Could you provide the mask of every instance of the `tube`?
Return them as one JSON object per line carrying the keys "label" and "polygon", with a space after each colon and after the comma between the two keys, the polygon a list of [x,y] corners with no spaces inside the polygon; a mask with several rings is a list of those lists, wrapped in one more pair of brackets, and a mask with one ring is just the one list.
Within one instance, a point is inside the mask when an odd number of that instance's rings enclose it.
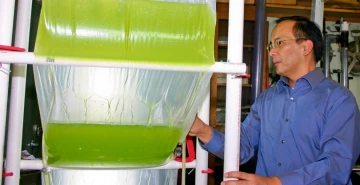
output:
{"label": "tube", "polygon": [[336,35],[332,35],[328,34],[326,36],[325,34],[324,45],[324,55],[323,68],[323,72],[325,76],[326,77],[331,78],[330,73],[330,58],[331,52],[330,54],[331,47],[331,43],[335,41],[337,36]]}
{"label": "tube", "polygon": [[[195,185],[204,185],[208,184],[208,175],[209,174],[201,172],[204,170],[208,171],[208,152],[201,147],[198,139],[197,138],[196,145],[196,160],[195,179]],[[205,124],[209,125],[210,107],[210,87],[208,87],[206,96],[202,105],[200,108],[198,116]]]}
{"label": "tube", "polygon": [[255,100],[260,93],[261,93],[262,87],[263,68],[264,54],[264,40],[263,38],[265,34],[266,16],[266,4],[265,0],[260,0],[256,1],[256,10],[255,23],[254,32],[255,30],[254,37],[254,48],[253,57],[254,57],[253,61],[251,77],[252,78],[251,99],[251,104],[255,102]]}
{"label": "tube", "polygon": [[[5,169],[10,172],[13,172],[13,176],[5,177],[5,185],[18,185],[20,177],[20,162],[22,138],[23,122],[24,108],[25,96],[26,76],[27,66],[23,64],[13,64],[13,70],[11,84],[10,102],[9,109],[9,118],[6,157]],[[31,15],[32,1],[26,0],[19,0],[17,4],[18,5],[17,14],[15,36],[15,46],[20,47],[27,49],[29,44],[30,22]]]}
{"label": "tube", "polygon": [[[20,163],[20,169],[25,170],[41,170],[45,171],[53,169],[59,169],[61,168],[48,167],[44,166],[43,161],[41,160],[21,160]],[[174,161],[170,161],[170,162],[166,164],[161,166],[145,168],[140,168],[143,169],[181,169],[182,167],[182,163],[180,162]],[[188,163],[186,163],[186,168],[195,168],[196,166],[196,160],[193,161]],[[108,169],[100,169],[103,170],[114,170],[114,168],[110,168]],[[95,170],[100,168],[89,168],[89,170]],[[77,168],[71,168],[74,169],[85,170],[87,169]]]}
{"label": "tube", "polygon": [[[240,162],[239,160],[240,152],[240,132],[241,112],[241,108],[242,78],[237,78],[231,74],[227,74],[226,99],[226,110],[225,117],[226,121],[225,126],[224,161],[224,173],[231,171],[238,171]],[[228,54],[228,61],[232,63],[242,63],[243,57],[243,43],[244,11],[244,0],[229,0],[229,11]],[[224,180],[229,180],[229,179],[224,176]]]}
{"label": "tube", "polygon": [[340,84],[341,84],[347,88],[348,88],[348,58],[348,45],[349,29],[349,25],[345,20],[341,25],[341,73]]}
{"label": "tube", "polygon": [[324,1],[322,0],[312,0],[311,18],[311,20],[315,22],[319,26],[320,30],[323,30],[323,22],[324,6]]}
{"label": "tube", "polygon": [[[0,172],[3,172],[3,166],[4,146],[5,130],[6,126],[7,108],[8,92],[9,78],[10,64],[5,64],[0,62],[1,66],[0,71],[0,145],[1,143],[0,150]],[[15,0],[0,0],[0,45],[12,45],[12,40],[13,24],[14,18]],[[2,184],[2,179],[0,179],[0,185]],[[5,168],[4,172],[8,172]]]}
{"label": "tube", "polygon": [[[81,62],[60,60],[54,63],[48,62],[44,60],[42,61],[37,60],[32,52],[0,52],[0,61],[3,61],[5,63],[28,64],[54,65],[68,65],[77,66],[100,67],[110,67],[131,68],[144,69],[163,70],[186,71],[204,71],[203,67],[188,67],[166,66],[158,65],[142,64],[138,64],[115,62],[105,62],[101,61]],[[246,75],[246,65],[242,63],[233,63],[215,62],[215,64],[210,67],[209,71],[219,73],[229,73],[242,75]]]}

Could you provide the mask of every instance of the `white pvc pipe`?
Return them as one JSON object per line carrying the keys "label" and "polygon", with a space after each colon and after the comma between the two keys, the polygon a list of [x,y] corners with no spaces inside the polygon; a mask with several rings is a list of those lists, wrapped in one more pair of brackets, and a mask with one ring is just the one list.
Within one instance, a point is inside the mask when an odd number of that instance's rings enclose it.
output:
{"label": "white pvc pipe", "polygon": [[[184,67],[159,65],[147,64],[136,64],[128,62],[114,62],[94,61],[86,62],[82,61],[70,60],[62,60],[60,59],[55,62],[48,62],[50,61],[36,59],[32,52],[16,52],[2,51],[0,54],[0,60],[4,63],[30,64],[51,65],[68,65],[77,66],[100,67],[113,67],[126,68],[149,69],[161,70],[186,71],[202,71],[207,68],[201,67]],[[246,74],[246,65],[242,63],[235,63],[235,60],[234,63],[219,62],[215,62],[215,64],[209,68],[209,72],[224,73],[230,73],[242,75]]]}
{"label": "white pvc pipe", "polygon": [[[231,171],[238,171],[240,163],[239,159],[240,153],[240,133],[241,111],[241,106],[242,78],[235,78],[234,75],[227,74],[226,99],[225,127],[224,166],[224,173]],[[244,0],[229,0],[229,6],[228,51],[228,61],[234,63],[241,63],[243,59],[243,42],[244,8]],[[224,176],[224,180],[229,180],[229,179]]]}
{"label": "white pvc pipe", "polygon": [[[12,69],[11,88],[10,98],[9,113],[9,119],[7,139],[6,159],[5,168],[7,172],[13,172],[13,176],[5,177],[5,185],[18,185],[20,177],[20,161],[22,142],[23,118],[24,112],[25,92],[26,80],[27,64],[14,64]],[[15,36],[15,46],[24,48],[28,50],[30,27],[31,13],[32,5],[32,1],[26,0],[18,0],[17,14]]]}
{"label": "white pvc pipe", "polygon": [[311,20],[315,22],[319,26],[320,30],[323,30],[323,22],[324,6],[324,1],[322,0],[312,0],[312,5],[311,16]]}
{"label": "white pvc pipe", "polygon": [[44,168],[44,166],[42,160],[20,160],[20,164],[19,166],[21,170],[43,170]]}
{"label": "white pvc pipe", "polygon": [[[25,170],[44,170],[59,169],[63,169],[61,168],[49,167],[45,167],[42,161],[43,160],[21,160],[20,163],[20,169]],[[170,161],[170,162],[164,165],[155,167],[137,168],[133,168],[136,169],[148,169],[152,170],[165,169],[181,169],[182,167],[182,162],[172,161]],[[115,170],[113,169],[121,170],[121,168],[72,168],[70,169],[87,170],[95,170],[99,169],[104,170]],[[186,163],[186,168],[195,168],[196,166],[196,160],[193,161],[188,163]],[[132,168],[127,168],[123,170],[134,169]]]}
{"label": "white pvc pipe", "polygon": [[340,26],[341,36],[342,40],[341,43],[341,69],[340,82],[344,87],[349,88],[348,73],[348,45],[349,29],[349,25],[347,21],[343,21]]}
{"label": "white pvc pipe", "polygon": [[[10,71],[10,64],[1,64],[1,59],[0,61],[1,66],[0,71],[0,157],[0,172],[4,171],[3,170],[3,166],[4,146],[5,130],[6,126],[7,104],[8,95],[9,75],[8,71]],[[13,26],[14,14],[15,0],[0,0],[0,45],[11,45],[12,40]],[[0,185],[2,184],[2,175],[0,178]],[[7,172],[6,168],[4,172]]]}
{"label": "white pvc pipe", "polygon": [[[201,171],[207,171],[208,169],[208,152],[201,147],[197,138],[196,143],[196,160],[195,179],[195,185],[204,185],[208,184],[208,174]],[[206,96],[202,105],[200,108],[198,115],[201,120],[206,124],[209,125],[210,101],[210,87],[208,87]]]}
{"label": "white pvc pipe", "polygon": [[[319,27],[322,32],[323,30],[323,24],[324,6],[324,0],[312,0],[311,18],[311,20],[315,22]],[[317,67],[320,67],[321,62],[318,62],[317,65]]]}

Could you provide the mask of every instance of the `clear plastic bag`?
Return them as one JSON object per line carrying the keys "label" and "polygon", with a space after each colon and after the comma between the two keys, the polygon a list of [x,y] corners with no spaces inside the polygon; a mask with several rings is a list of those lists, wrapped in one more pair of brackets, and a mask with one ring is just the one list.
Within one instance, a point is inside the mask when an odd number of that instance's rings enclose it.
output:
{"label": "clear plastic bag", "polygon": [[203,66],[204,71],[192,72],[92,67],[80,67],[51,65],[47,66],[36,65],[34,69],[37,93],[44,132],[44,161],[47,166],[73,168],[108,168],[153,166],[165,164],[171,159],[173,150],[178,142],[183,140],[188,132],[204,96],[211,74],[207,70],[214,62],[213,48],[215,24],[215,0],[170,1],[152,0],[101,0],[97,1],[79,0],[48,0],[43,3],[35,49],[36,58],[46,58],[55,63],[60,59],[68,59],[80,62],[90,62],[94,60],[108,62],[129,62],[138,64],[184,66],[184,67]]}
{"label": "clear plastic bag", "polygon": [[129,62],[138,64],[169,65],[186,67],[199,66],[211,66],[214,61],[214,35],[216,16],[214,8],[215,0],[166,0],[104,0],[100,1],[78,0],[43,1],[35,50],[36,56],[46,58],[50,61],[55,62],[62,59],[78,60],[84,62],[99,60],[106,62]]}
{"label": "clear plastic bag", "polygon": [[160,165],[166,163],[177,143],[183,140],[191,125],[198,108],[202,102],[204,93],[212,73],[202,72],[176,72],[149,70],[82,67],[58,66],[35,66],[35,73],[36,85],[45,135],[45,153],[47,157],[47,164],[51,166],[63,167],[116,167],[121,166],[125,167],[134,166]]}

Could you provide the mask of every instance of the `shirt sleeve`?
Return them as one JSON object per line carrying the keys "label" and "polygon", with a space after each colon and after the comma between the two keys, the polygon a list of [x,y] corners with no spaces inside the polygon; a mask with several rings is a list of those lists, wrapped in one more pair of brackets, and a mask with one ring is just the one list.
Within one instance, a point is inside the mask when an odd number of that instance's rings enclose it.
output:
{"label": "shirt sleeve", "polygon": [[224,134],[220,132],[213,128],[212,127],[213,134],[211,140],[206,144],[204,144],[199,140],[202,147],[209,152],[222,159],[224,158]]}
{"label": "shirt sleeve", "polygon": [[[258,146],[260,133],[260,120],[258,116],[258,109],[257,111],[258,104],[255,102],[251,109],[250,113],[241,125],[240,146],[240,163],[243,164],[253,157]],[[213,135],[210,141],[206,144],[204,144],[200,141],[202,147],[209,152],[222,159],[224,158],[224,134],[220,132],[213,128],[212,127]],[[258,98],[257,102],[259,102],[261,98]]]}
{"label": "shirt sleeve", "polygon": [[352,184],[349,180],[349,176],[360,152],[359,140],[360,142],[360,125],[359,127],[360,119],[359,110],[357,106],[355,98],[351,96],[340,98],[328,109],[324,116],[325,122],[322,134],[321,142],[319,147],[320,153],[318,160],[303,167],[302,168],[286,174],[278,175],[283,185],[306,185],[325,184],[329,185],[336,184]]}

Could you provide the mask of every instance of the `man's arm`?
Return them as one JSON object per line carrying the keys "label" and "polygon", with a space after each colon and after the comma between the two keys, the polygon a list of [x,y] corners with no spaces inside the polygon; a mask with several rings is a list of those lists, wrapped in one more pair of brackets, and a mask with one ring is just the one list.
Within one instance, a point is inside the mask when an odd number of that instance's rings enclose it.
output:
{"label": "man's arm", "polygon": [[205,124],[200,118],[196,116],[192,126],[188,134],[190,136],[198,137],[198,138],[201,142],[205,144],[209,142],[212,137],[213,133],[211,132],[213,132],[210,126]]}
{"label": "man's arm", "polygon": [[[261,98],[257,98],[259,99],[252,105],[250,113],[245,120],[241,125],[241,135],[240,158],[241,164],[243,164],[253,157],[257,148],[259,142],[260,130],[260,120],[258,115],[258,111],[259,103],[256,102],[261,102]],[[201,142],[201,146],[208,151],[214,155],[218,157],[223,159],[224,155],[224,134],[220,132],[206,124],[200,119],[197,116],[190,130],[189,135],[198,137]],[[258,96],[261,97],[262,95]]]}

